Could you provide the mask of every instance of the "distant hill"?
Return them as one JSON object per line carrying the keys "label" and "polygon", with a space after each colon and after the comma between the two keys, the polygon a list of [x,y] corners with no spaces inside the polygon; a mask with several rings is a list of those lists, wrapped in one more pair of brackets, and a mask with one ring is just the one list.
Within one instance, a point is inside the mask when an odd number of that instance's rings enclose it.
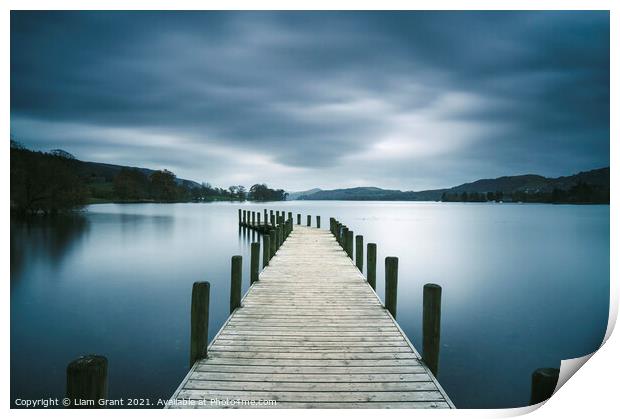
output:
{"label": "distant hill", "polygon": [[321,191],[321,189],[317,188],[316,188],[304,191],[290,192],[286,192],[288,193],[287,198],[287,200],[296,200],[303,196],[312,194]]}
{"label": "distant hill", "polygon": [[[145,168],[118,165],[103,163],[74,160],[79,174],[82,177],[88,182],[98,183],[103,182],[111,182],[122,169],[132,169],[140,171],[149,176],[156,170]],[[194,181],[178,178],[176,178],[176,184],[190,188],[197,188],[201,186],[200,184]]]}
{"label": "distant hill", "polygon": [[363,187],[329,190],[321,190],[314,193],[301,195],[297,199],[308,200],[357,200],[361,201],[376,200],[415,201],[438,201],[442,200],[459,201],[516,200],[530,202],[544,202],[609,203],[610,168],[606,167],[559,178],[548,178],[533,174],[514,176],[506,176],[494,179],[483,179],[450,188],[420,191],[409,191],[391,190],[374,187]]}

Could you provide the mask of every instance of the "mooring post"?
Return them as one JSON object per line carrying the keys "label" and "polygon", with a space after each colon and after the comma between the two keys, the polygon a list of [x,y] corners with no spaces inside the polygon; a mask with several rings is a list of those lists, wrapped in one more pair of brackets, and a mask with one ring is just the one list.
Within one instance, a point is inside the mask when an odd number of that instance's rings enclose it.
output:
{"label": "mooring post", "polygon": [[246,210],[243,210],[243,224],[245,227],[246,221]]}
{"label": "mooring post", "polygon": [[277,232],[277,249],[279,250],[280,246],[281,247],[283,240],[283,231],[281,223],[280,225],[279,223],[276,230]]}
{"label": "mooring post", "polygon": [[238,222],[240,226],[242,223],[242,210],[240,209],[238,209]]}
{"label": "mooring post", "polygon": [[268,219],[268,214],[267,209],[264,209],[264,217],[265,223],[267,223],[269,218]]}
{"label": "mooring post", "polygon": [[275,254],[276,253],[277,241],[276,233],[275,229],[273,229],[269,231],[270,243],[270,247],[269,260],[271,260]]}
{"label": "mooring post", "polygon": [[375,243],[367,243],[367,280],[372,289],[376,291],[376,268],[377,252],[376,254],[377,247]]}
{"label": "mooring post", "polygon": [[532,375],[531,396],[530,405],[538,404],[550,398],[555,391],[559,377],[559,369],[555,368],[540,368],[535,370]]}
{"label": "mooring post", "polygon": [[273,219],[274,214],[272,209],[271,211],[270,209],[270,220]]}
{"label": "mooring post", "polygon": [[270,216],[270,223],[272,227],[275,227],[275,216],[276,215],[272,214]]}
{"label": "mooring post", "polygon": [[310,227],[311,225],[311,215],[307,215],[307,226]]}
{"label": "mooring post", "polygon": [[385,257],[385,307],[392,315],[395,320],[397,309],[397,294],[398,272],[398,257]]}
{"label": "mooring post", "polygon": [[[66,370],[66,397],[69,402],[67,407],[72,408],[102,408],[98,401],[107,399],[108,387],[108,362],[106,357],[97,355],[87,355],[79,358],[69,363]],[[82,403],[75,403],[83,400],[92,400],[93,405],[83,406]]]}
{"label": "mooring post", "polygon": [[192,289],[191,308],[190,354],[190,369],[198,359],[207,358],[209,315],[210,291],[210,283],[205,281],[200,282],[194,282]]}
{"label": "mooring post", "polygon": [[300,225],[301,223],[301,214],[297,214],[297,225]]}
{"label": "mooring post", "polygon": [[253,210],[251,213],[251,220],[252,226],[255,226],[256,225],[255,220],[256,222],[256,214]]}
{"label": "mooring post", "polygon": [[352,230],[348,230],[347,233],[347,246],[346,251],[349,257],[349,258],[353,260],[353,249],[354,237],[354,233]]}
{"label": "mooring post", "polygon": [[363,236],[358,234],[355,238],[355,253],[356,257],[355,261],[356,265],[360,272],[363,272]]}
{"label": "mooring post", "polygon": [[250,284],[252,284],[258,280],[259,276],[259,268],[260,246],[260,242],[252,242],[251,245],[251,252],[250,275],[251,273],[250,280]]}
{"label": "mooring post", "polygon": [[288,220],[292,220],[292,212],[288,212]]}
{"label": "mooring post", "polygon": [[259,212],[257,212],[257,223],[259,227],[261,224],[261,213]]}
{"label": "mooring post", "polygon": [[263,234],[263,255],[262,259],[263,263],[263,270],[268,264],[270,259],[270,255],[271,247],[270,240],[271,238],[269,234]]}
{"label": "mooring post", "polygon": [[242,274],[242,256],[238,255],[234,255],[231,260],[231,282],[230,305],[230,313],[232,314],[233,311],[241,305]]}
{"label": "mooring post", "polygon": [[348,229],[345,224],[342,228],[341,235],[341,246],[346,253],[347,247],[346,241],[347,239],[348,233]]}
{"label": "mooring post", "polygon": [[423,290],[423,352],[422,356],[423,360],[433,374],[437,377],[439,361],[440,341],[441,305],[441,301],[442,287],[436,284],[425,284]]}
{"label": "mooring post", "polygon": [[320,228],[321,226],[321,217],[317,215],[316,218],[316,228]]}

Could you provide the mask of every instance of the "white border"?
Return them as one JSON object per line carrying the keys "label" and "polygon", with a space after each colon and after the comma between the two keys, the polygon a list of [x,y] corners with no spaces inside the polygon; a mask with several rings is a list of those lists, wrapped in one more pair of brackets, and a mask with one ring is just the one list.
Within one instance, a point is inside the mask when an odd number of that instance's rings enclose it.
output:
{"label": "white border", "polygon": [[[146,8],[160,10],[180,10],[221,9],[236,10],[255,9],[278,10],[307,10],[311,9],[334,10],[380,10],[389,9],[412,10],[564,10],[610,10],[611,30],[610,44],[611,64],[611,115],[618,115],[618,47],[619,31],[618,2],[611,1],[555,0],[505,0],[499,1],[479,0],[463,1],[451,0],[420,1],[384,0],[380,2],[319,0],[311,1],[249,1],[233,0],[226,2],[205,2],[186,0],[152,0],[147,2],[138,0],[91,0],[87,2],[74,0],[58,0],[53,2],[41,0],[9,0],[2,3],[5,10],[1,18],[2,38],[2,55],[5,59],[2,70],[5,89],[2,104],[2,125],[5,133],[10,133],[10,67],[7,63],[10,56],[10,10],[137,10]],[[563,417],[610,417],[612,412],[617,410],[615,403],[615,376],[618,371],[619,346],[617,337],[609,337],[616,321],[618,308],[618,262],[613,256],[618,254],[618,225],[616,217],[611,217],[611,299],[610,320],[606,336],[607,342],[578,373],[576,378],[568,381],[546,405],[531,415],[536,418]],[[1,148],[0,154],[4,169],[0,193],[7,199],[1,210],[5,224],[2,266],[5,290],[2,329],[5,339],[2,348],[2,366],[3,378],[0,391],[4,408],[9,409],[10,380],[9,363],[10,348],[9,343],[10,306],[9,231],[9,154],[7,145]],[[428,417],[500,417],[521,415],[533,408],[499,410],[407,411],[382,411],[381,415]],[[288,416],[292,412],[276,410],[224,410],[195,412],[184,410],[136,410],[129,413],[132,417],[146,417],[178,415],[259,416]],[[611,188],[615,191],[618,184],[618,177],[615,168],[618,163],[618,145],[610,140]],[[321,416],[376,416],[376,411],[356,410],[352,411],[320,411]],[[83,416],[84,411],[49,410],[42,414],[51,417]],[[11,410],[10,414],[21,417],[41,417],[42,410]],[[124,415],[128,411],[90,411],[89,415],[102,417],[118,413]],[[620,139],[618,124],[612,117],[611,122],[611,138]],[[297,410],[293,414],[299,417],[314,417],[317,412]],[[612,210],[618,207],[618,195],[613,193],[611,202]]]}

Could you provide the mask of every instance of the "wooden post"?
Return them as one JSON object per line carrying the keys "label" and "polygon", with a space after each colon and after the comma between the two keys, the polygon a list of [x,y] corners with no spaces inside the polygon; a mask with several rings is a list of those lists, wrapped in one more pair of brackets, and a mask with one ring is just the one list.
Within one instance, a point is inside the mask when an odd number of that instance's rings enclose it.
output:
{"label": "wooden post", "polygon": [[320,228],[321,226],[321,217],[317,215],[316,218],[316,228]]}
{"label": "wooden post", "polygon": [[270,255],[271,247],[270,240],[271,238],[269,234],[263,234],[263,270],[268,264],[270,259]]}
{"label": "wooden post", "polygon": [[279,224],[280,216],[280,211],[276,211],[276,219]]}
{"label": "wooden post", "polygon": [[386,257],[385,262],[385,307],[392,315],[396,320],[397,304],[397,294],[398,272],[398,257]]}
{"label": "wooden post", "polygon": [[[98,401],[107,399],[108,387],[108,362],[106,357],[97,355],[87,355],[79,358],[69,363],[66,370],[66,398],[70,400],[67,407],[72,408],[102,408]],[[83,406],[75,401],[92,400],[93,406]]]}
{"label": "wooden post", "polygon": [[334,218],[332,217],[331,216],[329,220],[330,224],[330,233],[334,234]]}
{"label": "wooden post", "polygon": [[260,242],[252,242],[251,245],[251,252],[250,275],[251,273],[250,280],[250,284],[252,284],[257,281],[258,281],[259,277],[259,268],[260,246]]}
{"label": "wooden post", "polygon": [[376,291],[376,264],[377,252],[376,254],[377,247],[375,243],[367,243],[367,280],[372,289]]}
{"label": "wooden post", "polygon": [[297,225],[300,225],[301,223],[301,214],[297,214]]}
{"label": "wooden post", "polygon": [[232,314],[233,311],[241,305],[242,274],[242,256],[238,255],[232,257],[231,262],[231,282],[230,305],[230,313]]}
{"label": "wooden post", "polygon": [[272,214],[270,216],[270,223],[272,227],[275,227],[275,216],[276,215]]}
{"label": "wooden post", "polygon": [[531,396],[530,405],[538,404],[550,398],[555,391],[559,376],[559,369],[555,368],[538,368],[532,375]]}
{"label": "wooden post", "polygon": [[238,222],[240,226],[242,223],[242,210],[240,209],[238,209]]}
{"label": "wooden post", "polygon": [[280,224],[279,223],[276,229],[277,239],[277,249],[279,250],[280,247],[282,243],[283,238],[282,237],[282,225]]}
{"label": "wooden post", "polygon": [[288,212],[288,220],[292,220],[292,212]]}
{"label": "wooden post", "polygon": [[257,223],[259,227],[261,224],[261,213],[259,212],[257,212]]}
{"label": "wooden post", "polygon": [[191,310],[190,355],[190,369],[198,359],[207,358],[209,315],[210,291],[210,282],[202,281],[204,282],[194,282],[192,289]]}
{"label": "wooden post", "polygon": [[264,209],[264,217],[265,223],[267,223],[269,219],[268,216],[268,214],[267,209]]}
{"label": "wooden post", "polygon": [[253,210],[251,213],[251,220],[252,226],[255,226],[256,216],[256,214]]}
{"label": "wooden post", "polygon": [[355,251],[356,257],[355,261],[356,265],[359,270],[359,271],[363,273],[363,236],[358,234],[355,238],[356,242],[355,243]]}
{"label": "wooden post", "polygon": [[271,211],[270,209],[270,219],[273,219],[274,214],[272,209]]}
{"label": "wooden post", "polygon": [[311,225],[311,215],[307,215],[307,226],[310,227]]}
{"label": "wooden post", "polygon": [[245,227],[246,221],[246,210],[243,210],[243,224]]}
{"label": "wooden post", "polygon": [[348,230],[347,233],[347,244],[346,251],[349,257],[349,258],[353,260],[353,249],[354,233],[352,230]]}
{"label": "wooden post", "polygon": [[277,240],[275,228],[269,231],[270,243],[271,249],[270,247],[269,261],[274,256],[277,250]]}
{"label": "wooden post", "polygon": [[425,284],[423,290],[423,352],[422,356],[423,360],[433,374],[437,377],[439,361],[440,341],[441,305],[441,296],[442,290],[440,286],[435,284]]}

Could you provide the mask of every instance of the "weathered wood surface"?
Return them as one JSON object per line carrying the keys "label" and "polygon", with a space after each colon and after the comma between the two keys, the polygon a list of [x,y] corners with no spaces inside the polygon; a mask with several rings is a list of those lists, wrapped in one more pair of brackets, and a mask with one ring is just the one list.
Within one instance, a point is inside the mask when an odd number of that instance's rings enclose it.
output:
{"label": "weathered wood surface", "polygon": [[[246,294],[240,307],[234,311],[208,348],[208,358],[197,361],[172,397],[170,407],[218,408],[223,407],[272,408],[450,408],[454,406],[404,334],[355,265],[328,231],[296,225],[293,231]],[[275,400],[276,404],[250,404],[252,400]],[[243,401],[223,405],[212,403],[214,399],[221,401]]]}

